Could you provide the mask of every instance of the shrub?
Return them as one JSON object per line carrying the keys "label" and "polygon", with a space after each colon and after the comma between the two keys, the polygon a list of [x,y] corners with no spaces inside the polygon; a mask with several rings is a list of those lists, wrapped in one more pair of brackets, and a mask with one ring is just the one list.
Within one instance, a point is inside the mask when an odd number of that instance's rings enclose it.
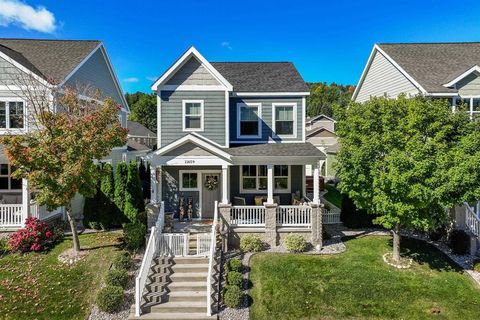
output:
{"label": "shrub", "polygon": [[8,242],[9,247],[12,251],[17,252],[42,251],[46,249],[55,242],[56,238],[54,233],[52,229],[45,223],[36,218],[30,217],[25,220],[25,228],[19,229],[14,233],[10,235]]}
{"label": "shrub", "polygon": [[473,263],[473,270],[477,272],[480,272],[480,259],[476,259]]}
{"label": "shrub", "polygon": [[455,254],[463,255],[468,253],[470,249],[470,237],[465,231],[461,230],[453,230],[450,235],[449,242],[450,242],[450,246],[452,250]]}
{"label": "shrub", "polygon": [[124,209],[125,201],[125,193],[127,181],[127,173],[128,169],[125,162],[119,162],[116,169],[115,173],[114,186],[114,202],[117,208],[117,211],[123,213]]}
{"label": "shrub", "polygon": [[146,226],[139,222],[128,223],[124,224],[123,228],[124,238],[124,242],[127,249],[132,250],[136,250],[140,248],[144,244],[145,240],[146,230]]}
{"label": "shrub", "polygon": [[97,305],[100,310],[105,312],[112,313],[118,310],[122,306],[124,299],[124,293],[122,288],[118,286],[106,286],[100,290],[97,296]]}
{"label": "shrub", "polygon": [[89,221],[88,224],[89,228],[97,230],[100,230],[101,228],[101,227],[98,221]]}
{"label": "shrub", "polygon": [[242,287],[243,279],[243,277],[241,273],[236,271],[231,271],[227,273],[227,284],[230,285],[239,286],[237,287]]}
{"label": "shrub", "polygon": [[307,246],[307,242],[304,238],[303,236],[296,234],[291,234],[287,235],[284,241],[284,244],[288,251],[297,253],[306,251]]}
{"label": "shrub", "polygon": [[124,215],[132,222],[136,222],[139,218],[139,213],[145,211],[145,205],[144,203],[142,187],[139,175],[137,163],[136,161],[131,161],[128,166],[128,171],[126,184],[125,195],[125,200]]}
{"label": "shrub", "polygon": [[112,269],[107,273],[106,280],[107,285],[113,286],[117,286],[121,287],[125,289],[128,283],[128,274],[126,270],[124,269]]}
{"label": "shrub", "polygon": [[342,194],[341,215],[341,220],[346,227],[351,228],[368,228],[373,226],[373,219],[375,219],[375,215],[368,214],[365,210],[361,209],[357,209],[357,208],[352,199],[349,198],[348,195]]}
{"label": "shrub", "polygon": [[233,258],[229,260],[226,265],[227,272],[234,271],[238,272],[242,272],[243,266],[242,262],[240,259],[236,258]]}
{"label": "shrub", "polygon": [[223,299],[226,306],[232,308],[237,308],[241,307],[243,297],[243,293],[241,289],[237,286],[228,286],[225,293],[224,294],[224,299]]}
{"label": "shrub", "polygon": [[9,249],[8,239],[6,238],[0,238],[0,255],[5,253],[9,252],[10,248]]}
{"label": "shrub", "polygon": [[242,237],[240,241],[240,249],[244,252],[260,252],[262,249],[263,244],[262,241],[259,236],[255,235],[247,235],[243,237]]}
{"label": "shrub", "polygon": [[113,262],[113,266],[118,269],[122,269],[127,270],[131,267],[132,263],[132,259],[130,255],[127,251],[121,251],[115,258]]}

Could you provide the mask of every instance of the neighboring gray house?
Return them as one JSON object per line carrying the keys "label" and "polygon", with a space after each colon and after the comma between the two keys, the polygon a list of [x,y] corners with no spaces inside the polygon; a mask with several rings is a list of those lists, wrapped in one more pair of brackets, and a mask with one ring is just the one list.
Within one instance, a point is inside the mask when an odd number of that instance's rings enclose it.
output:
{"label": "neighboring gray house", "polygon": [[128,141],[135,141],[140,144],[145,146],[150,149],[155,149],[157,142],[157,134],[147,128],[140,123],[133,121],[129,120],[127,121],[128,137]]}
{"label": "neighboring gray house", "polygon": [[[34,85],[42,91],[43,96],[47,96],[51,90],[69,87],[82,90],[87,88],[101,91],[104,97],[112,97],[120,105],[119,118],[125,128],[129,110],[119,83],[104,47],[102,41],[56,40],[11,39],[0,38],[0,135],[9,134],[21,134],[35,129],[34,122],[28,100],[22,92],[21,88],[27,83]],[[12,169],[2,151],[0,158],[0,229],[15,229],[21,227],[28,216],[35,216],[41,218],[48,218],[60,212],[51,212],[30,203],[30,192],[28,186],[28,181],[14,179],[11,175]],[[113,149],[111,154],[101,161],[115,162],[122,159],[127,151],[127,146]]]}

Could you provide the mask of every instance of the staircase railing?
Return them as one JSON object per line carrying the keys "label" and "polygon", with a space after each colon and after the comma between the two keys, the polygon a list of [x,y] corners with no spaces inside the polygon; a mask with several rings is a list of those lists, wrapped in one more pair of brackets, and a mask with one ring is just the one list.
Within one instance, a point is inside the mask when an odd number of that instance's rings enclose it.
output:
{"label": "staircase railing", "polygon": [[207,283],[207,315],[210,316],[212,315],[212,309],[211,307],[212,301],[211,297],[212,293],[212,282],[213,268],[215,252],[216,244],[216,230],[218,218],[218,201],[215,201],[214,215],[211,234],[209,262],[208,268]]}
{"label": "staircase railing", "polygon": [[162,232],[164,221],[164,204],[162,201],[159,213],[159,215],[156,222],[156,226],[152,227],[139,272],[135,280],[135,316],[139,317],[141,314],[141,305],[143,292],[146,285],[146,283],[153,259],[157,256],[159,243],[158,239]]}
{"label": "staircase railing", "polygon": [[474,234],[478,237],[480,237],[480,219],[471,206],[467,203],[465,203],[465,223],[468,229]]}

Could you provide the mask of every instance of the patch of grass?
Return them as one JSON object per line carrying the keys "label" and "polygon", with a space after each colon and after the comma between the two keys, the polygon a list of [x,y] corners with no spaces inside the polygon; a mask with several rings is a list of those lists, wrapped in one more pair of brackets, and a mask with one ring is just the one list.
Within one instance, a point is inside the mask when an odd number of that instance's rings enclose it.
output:
{"label": "patch of grass", "polygon": [[94,301],[101,282],[105,275],[118,250],[119,238],[119,233],[106,232],[106,233],[80,235],[81,248],[90,248],[88,256],[71,268],[60,263],[57,258],[59,254],[72,246],[71,238],[67,237],[50,251],[46,253],[30,253],[25,255],[9,254],[0,257],[0,319],[85,319],[90,311],[91,305]]}
{"label": "patch of grass", "polygon": [[325,199],[334,205],[339,208],[341,208],[342,196],[338,189],[337,189],[333,186],[329,184],[326,184],[325,187],[328,192],[323,196]]}
{"label": "patch of grass", "polygon": [[448,319],[476,319],[480,314],[480,291],[469,277],[461,272],[445,255],[432,246],[418,240],[402,239],[403,255],[414,259],[412,268],[403,270],[394,269],[383,262],[382,255],[391,250],[391,237],[364,237],[344,239],[348,250],[340,255],[320,256],[263,253],[252,256],[250,278],[253,286],[249,293],[253,300],[250,315],[252,319]]}

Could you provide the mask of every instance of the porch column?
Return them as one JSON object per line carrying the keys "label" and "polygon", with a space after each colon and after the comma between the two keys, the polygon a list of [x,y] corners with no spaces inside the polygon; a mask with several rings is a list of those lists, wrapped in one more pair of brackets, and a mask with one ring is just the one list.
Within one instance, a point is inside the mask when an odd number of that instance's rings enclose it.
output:
{"label": "porch column", "polygon": [[267,165],[267,204],[272,204],[274,203],[273,196],[273,189],[274,185],[273,180],[273,165]]}
{"label": "porch column", "polygon": [[221,176],[222,184],[222,202],[223,204],[227,204],[229,203],[228,186],[229,170],[229,166],[227,165],[222,165],[222,178]]}
{"label": "porch column", "polygon": [[28,180],[26,179],[22,179],[22,226],[24,223],[26,218],[30,216],[30,197]]}
{"label": "porch column", "polygon": [[158,202],[158,190],[157,171],[157,166],[153,166],[153,164],[150,169],[151,190],[151,192],[150,203],[155,204]]}
{"label": "porch column", "polygon": [[313,175],[313,201],[315,204],[319,204],[320,203],[319,192],[319,172],[320,168],[319,167],[320,163],[318,161],[315,165]]}

